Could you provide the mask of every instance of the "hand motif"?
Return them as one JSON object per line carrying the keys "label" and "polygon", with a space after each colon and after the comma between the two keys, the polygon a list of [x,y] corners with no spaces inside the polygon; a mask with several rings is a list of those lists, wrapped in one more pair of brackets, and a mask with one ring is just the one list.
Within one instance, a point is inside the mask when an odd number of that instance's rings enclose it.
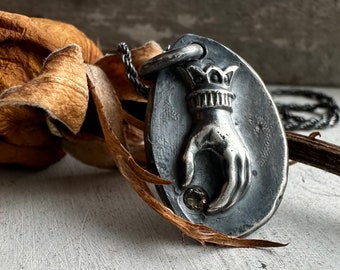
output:
{"label": "hand motif", "polygon": [[[184,69],[190,91],[187,96],[188,106],[190,112],[192,116],[193,127],[183,154],[184,172],[184,179],[182,183],[182,189],[189,188],[193,181],[195,170],[195,157],[199,151],[210,150],[216,153],[220,157],[224,164],[223,173],[226,179],[217,198],[210,202],[207,208],[207,212],[213,213],[232,206],[235,203],[243,196],[249,182],[249,160],[247,152],[244,145],[235,128],[231,117],[232,109],[231,105],[232,99],[236,97],[230,90],[230,83],[234,73],[238,68],[238,66],[229,66],[224,70],[215,66],[209,66],[205,69],[192,63]],[[199,186],[198,193],[202,194]]]}
{"label": "hand motif", "polygon": [[218,154],[223,161],[224,167],[224,175],[226,176],[226,180],[221,190],[219,195],[214,201],[210,203],[207,209],[208,212],[213,212],[230,207],[241,198],[245,191],[249,181],[249,162],[248,155],[244,147],[242,142],[234,129],[227,129],[230,125],[222,121],[217,124],[209,124],[202,127],[200,126],[194,130],[190,137],[183,156],[185,177],[182,188],[186,188],[189,187],[193,180],[195,169],[195,157],[199,151],[210,150]]}

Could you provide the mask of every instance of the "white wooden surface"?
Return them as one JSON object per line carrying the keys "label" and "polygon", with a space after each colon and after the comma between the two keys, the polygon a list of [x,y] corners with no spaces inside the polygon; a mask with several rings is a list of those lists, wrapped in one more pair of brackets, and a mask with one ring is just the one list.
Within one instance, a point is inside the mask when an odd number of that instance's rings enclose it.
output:
{"label": "white wooden surface", "polygon": [[[156,269],[340,269],[340,182],[338,177],[317,169],[298,164],[290,168],[288,185],[281,205],[272,219],[249,237],[267,239],[289,243],[287,247],[262,249],[241,249],[210,246],[205,248],[187,237],[183,243],[179,231],[156,214],[145,205],[117,172],[98,169],[84,165],[68,156],[60,162],[43,171],[33,172],[4,167],[0,167],[0,269]],[[322,139],[340,145],[340,124],[335,127],[322,131]],[[328,89],[327,93],[336,97],[340,105],[340,89]]]}

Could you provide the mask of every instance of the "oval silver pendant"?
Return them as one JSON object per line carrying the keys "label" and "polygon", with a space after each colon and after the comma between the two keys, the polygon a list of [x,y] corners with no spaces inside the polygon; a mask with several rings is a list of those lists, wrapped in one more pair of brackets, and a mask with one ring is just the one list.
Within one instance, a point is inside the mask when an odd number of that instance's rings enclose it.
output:
{"label": "oval silver pendant", "polygon": [[144,64],[141,73],[147,74],[158,72],[155,87],[151,91],[148,104],[145,137],[145,143],[150,168],[164,178],[173,181],[172,185],[157,187],[163,201],[179,215],[195,223],[204,224],[216,230],[229,235],[240,236],[250,233],[268,221],[279,205],[286,185],[288,158],[285,136],[276,107],[261,79],[249,65],[239,56],[224,46],[213,40],[195,35],[189,34],[179,39],[171,48],[162,55]]}

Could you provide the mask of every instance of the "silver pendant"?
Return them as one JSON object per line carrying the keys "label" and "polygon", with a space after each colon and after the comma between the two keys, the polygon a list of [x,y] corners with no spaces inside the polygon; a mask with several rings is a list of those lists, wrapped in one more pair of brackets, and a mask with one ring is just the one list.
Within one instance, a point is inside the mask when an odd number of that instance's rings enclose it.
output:
{"label": "silver pendant", "polygon": [[241,57],[222,45],[210,39],[190,34],[179,39],[169,50],[145,63],[139,72],[145,76],[157,76],[155,87],[151,91],[148,103],[145,138],[145,142],[150,168],[162,177],[172,181],[173,185],[157,187],[163,201],[179,215],[195,223],[204,224],[220,232],[236,236],[240,236],[250,233],[268,221],[279,205],[286,185],[288,157],[284,131],[274,103],[260,78],[255,72]]}

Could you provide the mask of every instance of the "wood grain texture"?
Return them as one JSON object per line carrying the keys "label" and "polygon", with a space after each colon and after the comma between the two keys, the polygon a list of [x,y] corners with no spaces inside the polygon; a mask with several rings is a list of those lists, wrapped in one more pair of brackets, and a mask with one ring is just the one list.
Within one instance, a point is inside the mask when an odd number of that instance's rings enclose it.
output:
{"label": "wood grain texture", "polygon": [[191,0],[184,1],[149,0],[145,1],[133,0],[126,1],[110,0],[99,0],[85,1],[77,0],[43,1],[36,0],[22,1],[1,0],[0,9],[20,13],[31,16],[44,17],[60,20],[74,24],[102,46],[104,51],[112,51],[118,42],[125,41],[132,47],[140,45],[149,40],[155,40],[164,46],[172,43],[182,35],[189,32],[210,37],[229,47],[240,55],[255,68],[266,83],[298,84],[305,85],[340,85],[339,67],[340,63],[340,50],[337,49],[340,43],[340,0],[318,0],[314,1],[304,0],[297,2],[293,0],[283,1],[242,1],[230,0],[199,1]]}
{"label": "wood grain texture", "polygon": [[[0,269],[131,269],[309,269],[338,269],[340,258],[339,246],[340,238],[340,186],[339,177],[309,166],[297,164],[290,167],[288,185],[279,209],[270,221],[250,236],[252,237],[290,243],[287,247],[264,249],[237,249],[216,247],[211,245],[205,248],[186,237],[182,243],[180,232],[147,207],[117,172],[89,167],[68,156],[65,159],[45,170],[34,172],[5,167],[0,167]],[[340,124],[335,127],[321,131],[322,139],[340,145]],[[340,102],[340,89],[322,90],[335,97]]]}

